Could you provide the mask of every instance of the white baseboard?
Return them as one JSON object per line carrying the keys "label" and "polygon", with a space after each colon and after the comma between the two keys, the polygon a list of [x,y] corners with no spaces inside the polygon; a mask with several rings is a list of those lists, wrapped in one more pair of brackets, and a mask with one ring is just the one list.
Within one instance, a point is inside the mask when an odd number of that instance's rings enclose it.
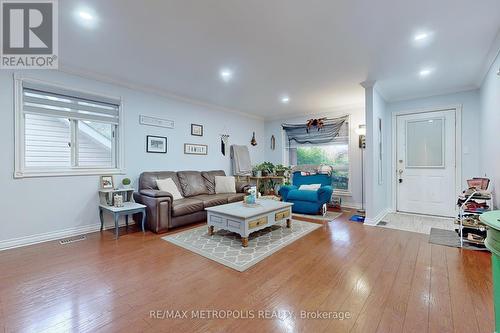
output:
{"label": "white baseboard", "polygon": [[[100,231],[100,222],[95,224],[72,228],[64,229],[57,231],[44,233],[28,236],[4,240],[0,241],[0,251],[36,244],[60,239],[65,238],[77,236],[94,232]],[[114,229],[114,225],[106,225],[105,223],[104,228],[105,230],[110,229]],[[130,218],[129,225],[135,224],[135,222]],[[121,227],[126,225],[125,222],[120,222],[119,225]]]}
{"label": "white baseboard", "polygon": [[373,226],[380,222],[385,216],[387,214],[392,211],[391,210],[390,208],[384,208],[376,217],[372,218],[366,218],[364,224]]}
{"label": "white baseboard", "polygon": [[345,208],[348,208],[357,210],[361,209],[362,205],[361,204],[353,203],[345,203],[344,205],[344,202],[341,206]]}

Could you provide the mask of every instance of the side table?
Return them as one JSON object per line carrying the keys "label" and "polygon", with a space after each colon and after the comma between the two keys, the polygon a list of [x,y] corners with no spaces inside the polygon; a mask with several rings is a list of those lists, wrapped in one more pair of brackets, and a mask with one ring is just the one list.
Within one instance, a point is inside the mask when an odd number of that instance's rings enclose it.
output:
{"label": "side table", "polygon": [[125,202],[123,207],[118,207],[103,205],[104,204],[99,205],[99,212],[101,224],[101,232],[104,226],[103,212],[105,211],[112,214],[114,219],[115,229],[115,239],[118,239],[119,235],[118,228],[118,222],[120,216],[124,215],[126,220],[126,225],[128,228],[128,215],[138,213],[142,213],[142,230],[144,233],[145,229],[146,207],[147,206],[133,202]]}

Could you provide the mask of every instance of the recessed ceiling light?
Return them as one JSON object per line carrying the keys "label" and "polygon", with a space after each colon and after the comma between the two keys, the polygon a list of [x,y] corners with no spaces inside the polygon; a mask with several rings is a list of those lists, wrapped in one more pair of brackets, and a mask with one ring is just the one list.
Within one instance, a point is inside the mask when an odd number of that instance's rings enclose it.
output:
{"label": "recessed ceiling light", "polygon": [[433,72],[433,70],[429,68],[424,69],[420,70],[419,74],[421,77],[425,77],[429,75]]}
{"label": "recessed ceiling light", "polygon": [[225,82],[227,82],[231,80],[233,76],[233,72],[231,70],[227,69],[222,69],[219,74],[220,74],[221,79]]}
{"label": "recessed ceiling light", "polygon": [[80,8],[75,11],[75,18],[78,23],[86,28],[92,28],[96,27],[98,21],[97,16],[94,11],[88,8]]}
{"label": "recessed ceiling light", "polygon": [[282,96],[281,98],[281,102],[284,104],[288,104],[290,101],[290,97],[285,95],[286,96]]}
{"label": "recessed ceiling light", "polygon": [[416,47],[423,47],[428,45],[432,42],[434,38],[434,34],[432,31],[424,30],[420,30],[415,33],[412,37],[412,44]]}
{"label": "recessed ceiling light", "polygon": [[429,36],[429,34],[425,32],[421,33],[417,33],[414,37],[414,40],[417,41],[421,41],[427,39]]}
{"label": "recessed ceiling light", "polygon": [[94,19],[94,16],[89,13],[84,11],[80,11],[78,14],[81,19],[85,20],[90,21]]}

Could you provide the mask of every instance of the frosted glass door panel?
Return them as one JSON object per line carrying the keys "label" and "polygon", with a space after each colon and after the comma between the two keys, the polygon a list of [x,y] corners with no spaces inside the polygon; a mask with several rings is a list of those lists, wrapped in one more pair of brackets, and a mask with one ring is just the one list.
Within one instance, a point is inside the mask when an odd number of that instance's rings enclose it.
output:
{"label": "frosted glass door panel", "polygon": [[427,120],[411,121],[407,121],[406,132],[406,168],[444,168],[444,119],[425,119]]}

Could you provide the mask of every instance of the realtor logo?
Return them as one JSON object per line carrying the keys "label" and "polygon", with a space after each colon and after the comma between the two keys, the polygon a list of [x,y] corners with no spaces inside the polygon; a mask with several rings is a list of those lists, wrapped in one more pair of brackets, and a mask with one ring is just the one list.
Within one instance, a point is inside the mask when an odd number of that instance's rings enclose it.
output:
{"label": "realtor logo", "polygon": [[57,8],[57,0],[33,0],[29,1],[9,0],[0,0],[1,12],[0,16],[2,19],[1,30],[1,57],[0,68],[9,69],[57,69],[58,65],[58,41]]}

